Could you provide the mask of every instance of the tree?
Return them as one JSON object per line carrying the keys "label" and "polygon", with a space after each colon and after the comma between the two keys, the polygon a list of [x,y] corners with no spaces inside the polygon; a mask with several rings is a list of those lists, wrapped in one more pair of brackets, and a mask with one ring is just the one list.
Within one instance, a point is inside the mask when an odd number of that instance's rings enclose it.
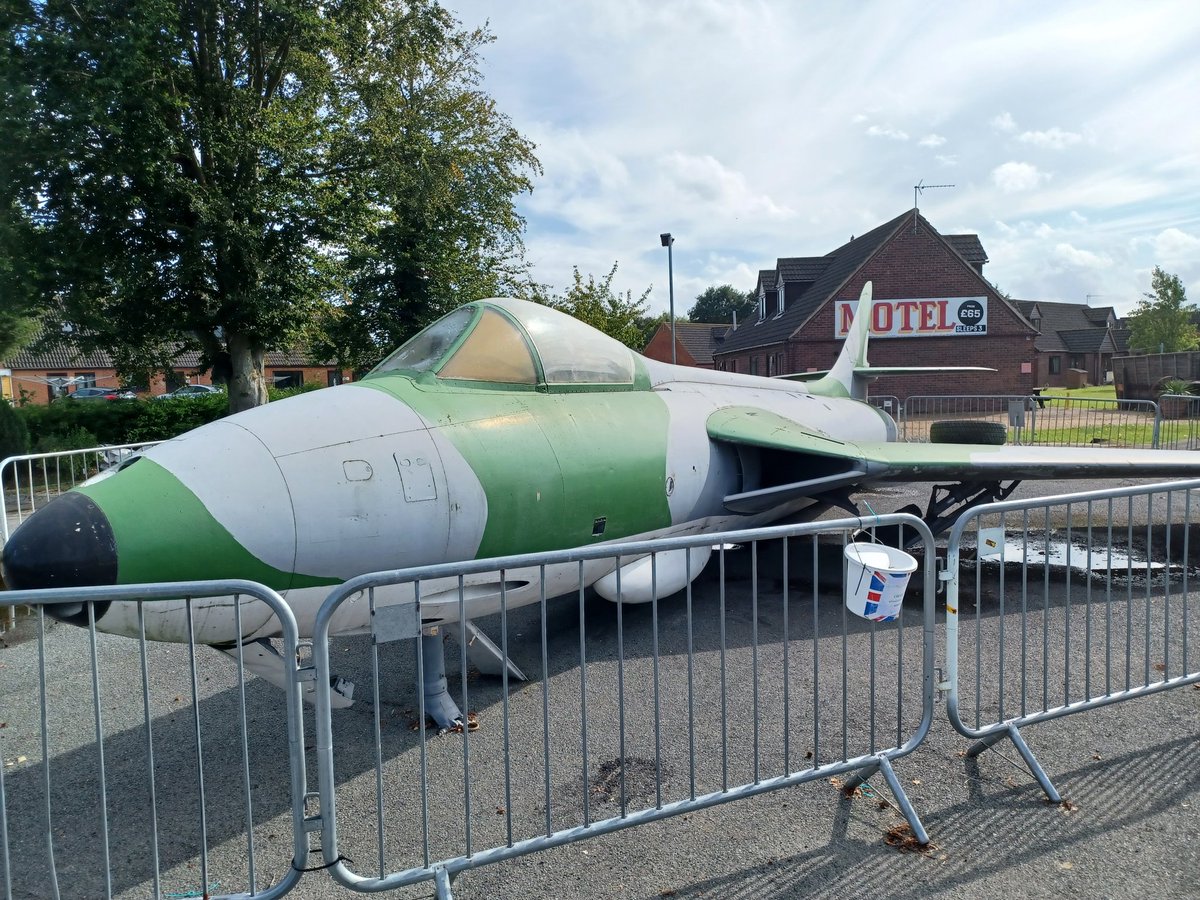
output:
{"label": "tree", "polygon": [[73,325],[72,339],[85,349],[107,349],[124,376],[166,366],[181,347],[197,348],[218,380],[229,380],[232,411],[265,402],[264,351],[308,343],[350,364],[374,359],[448,305],[486,293],[524,265],[514,196],[530,188],[529,174],[538,170],[532,148],[478,88],[478,51],[491,37],[483,30],[466,31],[432,0],[382,0],[238,2],[231,0],[27,0],[6,24],[3,96],[11,111],[0,117],[9,166],[0,208],[13,214],[0,236],[16,233],[0,283],[21,279],[49,302],[49,319]]}
{"label": "tree", "polygon": [[721,323],[731,323],[733,314],[736,313],[739,321],[744,321],[757,309],[757,296],[755,292],[742,292],[727,283],[719,286],[708,288],[696,297],[696,302],[688,311],[688,318],[694,322]]}
{"label": "tree", "polygon": [[1198,311],[1196,305],[1188,303],[1184,287],[1178,276],[1164,272],[1160,267],[1156,266],[1152,275],[1151,292],[1145,294],[1128,318],[1130,330],[1129,348],[1150,352],[1176,352],[1193,349],[1200,345],[1200,334],[1191,319]]}
{"label": "tree", "polygon": [[585,281],[578,268],[573,266],[574,284],[562,295],[554,295],[548,286],[528,283],[524,292],[526,298],[567,313],[640,352],[645,343],[642,327],[650,289],[646,289],[637,300],[633,299],[632,291],[614,292],[611,287],[619,265],[615,261],[612,268],[598,283],[590,273]]}

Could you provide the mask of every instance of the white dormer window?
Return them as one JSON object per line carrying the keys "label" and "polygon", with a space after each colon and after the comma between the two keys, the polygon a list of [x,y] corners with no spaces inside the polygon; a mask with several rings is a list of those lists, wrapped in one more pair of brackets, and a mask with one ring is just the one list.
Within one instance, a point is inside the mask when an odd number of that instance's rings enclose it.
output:
{"label": "white dormer window", "polygon": [[775,318],[781,317],[785,310],[785,299],[786,295],[783,283],[781,282],[778,287],[777,292],[777,303],[778,309]]}
{"label": "white dormer window", "polygon": [[758,296],[758,318],[759,322],[763,321],[766,316],[766,297],[765,290],[760,289]]}

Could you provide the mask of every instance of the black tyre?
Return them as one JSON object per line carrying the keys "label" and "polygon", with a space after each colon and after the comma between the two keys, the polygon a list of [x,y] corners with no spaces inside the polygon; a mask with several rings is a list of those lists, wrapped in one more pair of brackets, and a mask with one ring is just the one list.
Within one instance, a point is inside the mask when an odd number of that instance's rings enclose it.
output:
{"label": "black tyre", "polygon": [[930,440],[934,443],[1002,445],[1006,442],[1006,427],[1000,423],[984,421],[960,420],[946,420],[932,423],[930,427]]}

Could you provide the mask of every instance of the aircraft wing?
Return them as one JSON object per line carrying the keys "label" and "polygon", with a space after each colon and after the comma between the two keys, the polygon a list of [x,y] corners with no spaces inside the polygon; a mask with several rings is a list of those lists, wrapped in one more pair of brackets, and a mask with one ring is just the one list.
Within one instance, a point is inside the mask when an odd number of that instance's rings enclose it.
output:
{"label": "aircraft wing", "polygon": [[728,496],[725,504],[731,511],[752,513],[796,497],[813,496],[828,490],[876,481],[998,481],[1058,478],[1200,477],[1200,451],[1126,449],[1102,447],[1037,447],[936,443],[858,442],[839,440],[773,413],[750,407],[731,407],[714,412],[707,421],[708,435],[714,440],[767,452],[762,471],[765,486],[757,490]]}

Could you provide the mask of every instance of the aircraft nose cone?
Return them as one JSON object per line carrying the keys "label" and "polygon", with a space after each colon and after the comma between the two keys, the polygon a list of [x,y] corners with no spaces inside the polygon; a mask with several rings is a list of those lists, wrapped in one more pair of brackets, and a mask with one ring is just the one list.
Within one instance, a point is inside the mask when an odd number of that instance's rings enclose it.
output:
{"label": "aircraft nose cone", "polygon": [[[117,552],[112,528],[104,512],[86,495],[71,492],[61,496],[33,514],[15,530],[3,548],[4,579],[8,588],[16,590],[71,587],[115,584],[117,580]],[[47,612],[65,621],[87,623],[86,611],[81,605],[47,605]]]}

